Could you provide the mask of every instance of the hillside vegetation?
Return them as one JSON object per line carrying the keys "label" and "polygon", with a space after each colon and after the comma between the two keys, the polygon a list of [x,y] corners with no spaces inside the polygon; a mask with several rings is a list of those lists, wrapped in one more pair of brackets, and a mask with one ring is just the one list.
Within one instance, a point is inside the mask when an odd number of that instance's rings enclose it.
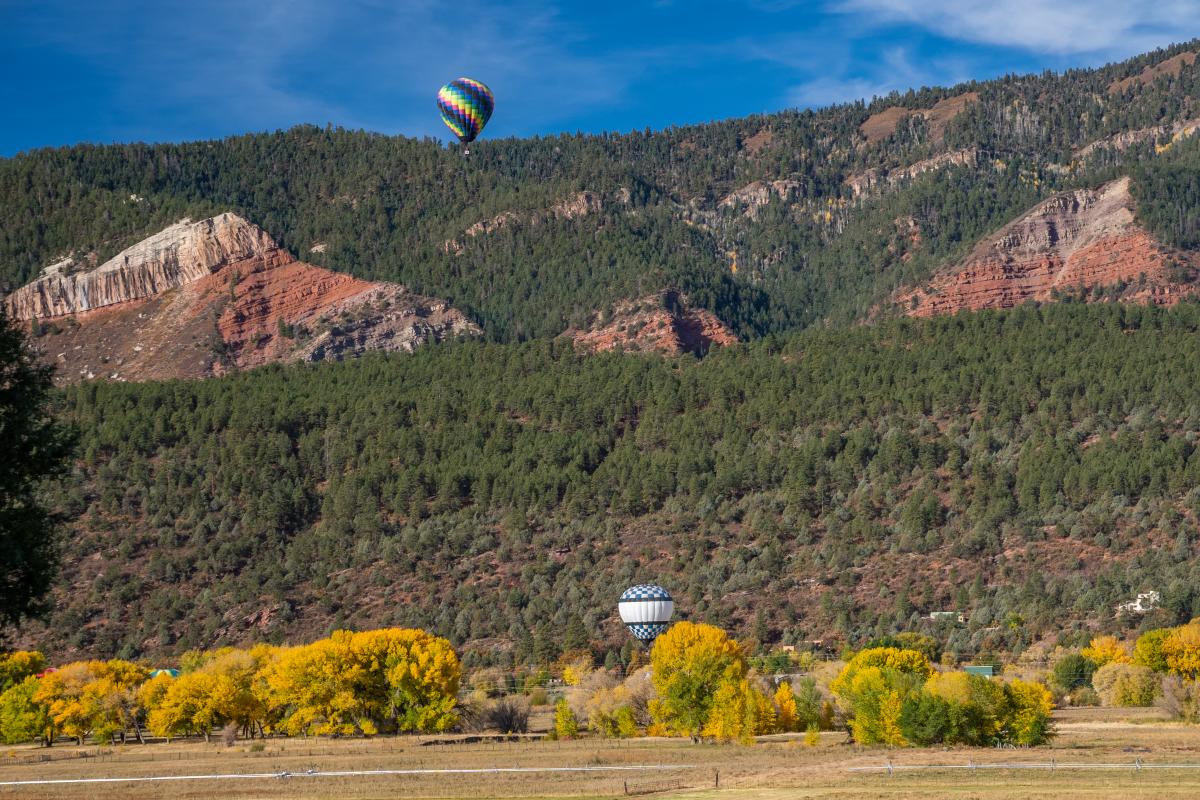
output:
{"label": "hillside vegetation", "polygon": [[[851,642],[922,625],[920,614],[953,608],[968,613],[966,625],[937,624],[950,651],[1018,650],[1041,635],[1073,635],[1086,627],[1178,624],[1200,613],[1196,567],[1200,409],[1200,305],[1185,303],[1174,309],[1064,304],[769,338],[695,358],[578,354],[562,342],[440,344],[407,356],[377,356],[309,367],[270,367],[218,380],[133,385],[90,383],[66,390],[63,412],[82,429],[81,460],[54,500],[70,518],[65,574],[49,628],[26,633],[55,652],[131,656],[253,640],[283,641],[341,626],[422,626],[465,648],[467,661],[550,658],[567,647],[619,648],[626,639],[612,611],[621,587],[650,577],[672,587],[682,614],[767,641],[824,638]],[[1150,589],[1162,591],[1164,608],[1141,619],[1114,621],[1114,604]]]}
{"label": "hillside vegetation", "polygon": [[[1200,63],[1183,63],[1148,82],[1137,79],[1147,67],[1200,47],[1193,42],[1099,69],[1023,76],[906,93],[814,111],[794,111],[653,132],[482,141],[468,160],[437,142],[310,126],[209,142],[91,146],[36,151],[0,162],[0,282],[14,288],[68,252],[106,257],[187,214],[198,218],[231,209],[264,228],[299,257],[365,278],[403,282],[420,293],[443,297],[472,315],[495,341],[516,341],[560,332],[610,304],[666,288],[679,288],[746,337],[863,317],[897,287],[925,280],[933,269],[1056,190],[1092,185],[1149,162],[1166,164],[1147,174],[1142,194],[1152,199],[1151,220],[1172,244],[1195,243],[1194,173],[1180,185],[1175,161],[1187,142],[1170,146],[1170,126],[1200,117]],[[955,155],[938,168],[914,168],[932,157]]]}

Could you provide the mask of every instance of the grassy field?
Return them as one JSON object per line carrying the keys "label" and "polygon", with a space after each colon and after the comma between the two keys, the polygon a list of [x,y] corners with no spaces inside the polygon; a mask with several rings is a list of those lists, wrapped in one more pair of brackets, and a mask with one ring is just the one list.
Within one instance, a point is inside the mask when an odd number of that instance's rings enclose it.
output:
{"label": "grassy field", "polygon": [[[33,798],[185,798],[618,797],[629,795],[692,798],[985,798],[999,800],[1077,796],[1096,798],[1200,797],[1200,769],[1136,769],[1134,764],[1200,763],[1200,729],[1157,721],[1152,712],[1116,713],[1105,709],[1059,713],[1060,734],[1053,746],[1027,750],[937,749],[892,751],[854,747],[839,733],[825,733],[818,747],[808,747],[795,737],[769,737],[753,746],[697,744],[675,740],[603,740],[448,743],[417,737],[364,740],[270,740],[257,746],[243,741],[232,747],[193,741],[112,748],[57,746],[49,750],[23,747],[0,751],[0,781],[291,772],[293,776],[164,782],[0,786],[0,797]],[[848,768],[886,765],[950,765],[1049,762],[1054,759],[1059,769],[935,770],[853,773]],[[306,775],[307,771],[525,769],[564,767],[605,768],[586,772],[429,773],[353,776]],[[1120,770],[1070,769],[1070,764],[1128,763]],[[612,770],[641,764],[662,767],[654,770]]]}

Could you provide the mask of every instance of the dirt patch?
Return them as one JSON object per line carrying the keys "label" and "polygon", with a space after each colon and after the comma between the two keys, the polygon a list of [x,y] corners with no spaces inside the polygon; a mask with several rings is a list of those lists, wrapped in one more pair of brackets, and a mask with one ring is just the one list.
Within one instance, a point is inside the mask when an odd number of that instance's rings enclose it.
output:
{"label": "dirt patch", "polygon": [[774,140],[774,134],[769,129],[765,128],[742,141],[741,146],[741,151],[751,157],[756,156],[765,148],[769,146]]}
{"label": "dirt patch", "polygon": [[1133,87],[1149,85],[1158,78],[1164,76],[1177,76],[1185,66],[1190,66],[1196,62],[1198,52],[1184,52],[1156,64],[1145,67],[1140,74],[1112,82],[1108,88],[1108,94],[1113,95],[1120,94]]}
{"label": "dirt patch", "polygon": [[916,115],[925,118],[931,141],[940,142],[943,138],[946,127],[950,121],[973,103],[978,101],[978,95],[974,91],[939,100],[932,108],[912,110],[901,106],[892,106],[872,115],[858,127],[860,132],[865,138],[868,144],[873,144],[892,136],[903,119],[910,115]]}

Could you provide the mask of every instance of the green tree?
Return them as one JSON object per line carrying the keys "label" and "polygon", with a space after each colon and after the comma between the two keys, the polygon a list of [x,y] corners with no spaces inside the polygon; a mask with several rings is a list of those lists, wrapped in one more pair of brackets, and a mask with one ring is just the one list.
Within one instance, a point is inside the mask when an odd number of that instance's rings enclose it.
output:
{"label": "green tree", "polygon": [[1071,653],[1061,658],[1054,666],[1052,670],[1052,679],[1056,685],[1066,691],[1085,686],[1090,686],[1094,674],[1097,668],[1095,662],[1079,653]]}
{"label": "green tree", "polygon": [[45,596],[57,571],[56,518],[39,500],[37,493],[43,481],[62,472],[74,443],[73,433],[54,419],[50,412],[51,367],[38,365],[26,346],[23,336],[0,309],[0,453],[5,454],[0,460],[0,550],[5,554],[0,571],[0,627],[15,625],[25,618],[43,613],[46,609]]}
{"label": "green tree", "polygon": [[48,706],[34,699],[38,686],[38,679],[30,676],[0,694],[0,742],[7,744],[17,744],[37,739],[48,747],[53,743],[55,729],[51,719]]}

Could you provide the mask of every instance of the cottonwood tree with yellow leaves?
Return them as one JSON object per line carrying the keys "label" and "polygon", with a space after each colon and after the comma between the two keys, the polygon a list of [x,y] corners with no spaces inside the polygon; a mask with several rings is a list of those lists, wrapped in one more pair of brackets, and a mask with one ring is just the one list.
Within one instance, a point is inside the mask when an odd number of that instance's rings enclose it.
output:
{"label": "cottonwood tree with yellow leaves", "polygon": [[1051,695],[1042,685],[1018,680],[1005,683],[962,672],[935,673],[924,653],[896,648],[871,648],[854,655],[830,686],[848,717],[852,735],[857,743],[896,746],[944,744],[989,745],[999,742],[1026,745],[1042,744],[1053,734],[1050,723]]}
{"label": "cottonwood tree with yellow leaves", "polygon": [[44,676],[33,696],[34,701],[46,706],[48,715],[56,730],[73,737],[81,744],[86,736],[93,735],[99,741],[123,735],[132,727],[141,735],[138,721],[137,688],[146,679],[148,671],[143,667],[121,660],[76,662]]}
{"label": "cottonwood tree with yellow leaves", "polygon": [[462,667],[448,641],[419,630],[387,629],[360,633],[338,631],[329,638],[305,646],[283,649],[265,672],[270,707],[282,716],[282,729],[291,734],[367,734],[406,731],[445,731],[457,721],[455,708]]}
{"label": "cottonwood tree with yellow leaves", "polygon": [[771,732],[774,726],[774,710],[769,700],[750,683],[748,665],[742,646],[715,625],[679,622],[657,639],[651,653],[652,679],[658,697],[650,703],[656,730],[672,735],[744,740],[757,734]]}

